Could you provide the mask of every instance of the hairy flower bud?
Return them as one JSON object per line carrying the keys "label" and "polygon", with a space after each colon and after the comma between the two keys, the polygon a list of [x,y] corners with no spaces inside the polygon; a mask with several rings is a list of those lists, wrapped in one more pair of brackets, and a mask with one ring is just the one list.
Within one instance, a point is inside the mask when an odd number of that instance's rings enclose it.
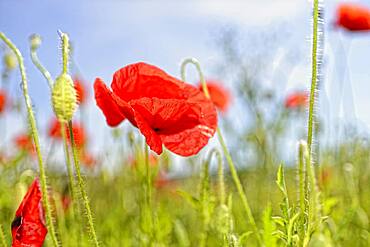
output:
{"label": "hairy flower bud", "polygon": [[17,64],[17,59],[13,53],[9,52],[7,52],[4,56],[4,58],[3,56],[5,68],[9,71],[14,70],[12,69],[16,68]]}
{"label": "hairy flower bud", "polygon": [[52,91],[52,102],[54,111],[58,120],[62,122],[66,122],[71,120],[75,111],[77,106],[76,102],[77,102],[76,92],[74,86],[72,78],[66,73],[62,73],[55,81]]}

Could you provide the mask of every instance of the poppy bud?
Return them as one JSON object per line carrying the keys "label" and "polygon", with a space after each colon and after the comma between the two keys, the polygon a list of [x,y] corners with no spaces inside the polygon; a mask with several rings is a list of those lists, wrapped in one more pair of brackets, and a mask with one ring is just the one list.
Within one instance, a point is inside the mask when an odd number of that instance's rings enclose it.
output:
{"label": "poppy bud", "polygon": [[56,80],[52,90],[52,102],[54,111],[58,120],[62,122],[67,122],[71,120],[76,109],[77,103],[76,92],[72,78],[66,73],[62,73]]}
{"label": "poppy bud", "polygon": [[16,68],[17,64],[17,59],[13,53],[8,52],[8,53],[5,54],[3,60],[4,58],[4,62],[5,68],[9,71],[10,71]]}
{"label": "poppy bud", "polygon": [[30,44],[31,50],[34,50],[38,49],[42,42],[40,35],[36,34],[34,34],[30,36]]}

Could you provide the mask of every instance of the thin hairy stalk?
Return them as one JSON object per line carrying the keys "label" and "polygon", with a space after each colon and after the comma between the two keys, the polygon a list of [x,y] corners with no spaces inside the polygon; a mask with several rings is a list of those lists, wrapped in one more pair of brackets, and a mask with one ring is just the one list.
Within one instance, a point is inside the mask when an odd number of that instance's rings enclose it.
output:
{"label": "thin hairy stalk", "polygon": [[89,200],[87,194],[85,187],[85,184],[81,174],[80,164],[79,157],[74,138],[72,121],[69,121],[68,124],[69,133],[71,142],[73,156],[75,168],[75,172],[76,174],[79,187],[83,202],[85,208],[86,214],[88,221],[88,227],[90,234],[90,236],[95,246],[99,246],[99,244],[96,233],[95,228],[93,221],[92,213]]}
{"label": "thin hairy stalk", "polygon": [[42,199],[46,214],[47,224],[52,240],[54,246],[61,246],[58,242],[52,214],[52,212],[48,197],[46,173],[45,170],[41,153],[38,131],[36,126],[36,122],[32,108],[32,104],[28,92],[28,84],[22,55],[16,46],[6,37],[4,33],[0,32],[0,37],[9,47],[15,54],[17,58],[22,80],[22,88],[28,115],[28,121],[31,129],[31,133],[34,141],[37,157],[38,159],[40,176],[42,195]]}
{"label": "thin hairy stalk", "polygon": [[144,150],[145,154],[145,161],[146,177],[147,195],[147,202],[148,206],[151,206],[152,200],[152,189],[151,172],[149,158],[149,150],[148,145],[144,144],[145,146]]}
{"label": "thin hairy stalk", "polygon": [[299,145],[299,155],[298,166],[299,186],[299,203],[301,212],[303,215],[306,207],[306,202],[305,198],[306,194],[305,187],[305,173],[306,173],[304,156],[305,148],[305,144],[302,142],[300,142]]}
{"label": "thin hairy stalk", "polygon": [[309,152],[310,156],[311,155],[313,136],[314,116],[316,91],[318,79],[318,55],[317,57],[318,51],[318,31],[319,9],[319,0],[314,0],[313,5],[313,24],[312,57],[312,73],[311,84],[309,104],[308,128],[307,141],[307,145]]}
{"label": "thin hairy stalk", "polygon": [[309,205],[308,200],[309,192],[307,178],[307,166],[306,162],[307,152],[307,146],[305,141],[300,141],[298,144],[298,166],[299,200],[299,209],[300,207],[299,215],[300,213],[298,232],[299,238],[301,241],[305,239],[305,235],[308,228],[308,223]]}
{"label": "thin hairy stalk", "polygon": [[[256,224],[246,195],[243,188],[233,161],[231,156],[226,145],[220,129],[217,126],[217,132],[218,138],[229,167],[232,177],[237,189],[239,195],[242,201],[243,206],[246,213],[249,221],[260,245],[263,243]],[[187,64],[193,64],[196,68],[202,85],[203,91],[206,97],[210,98],[209,92],[207,87],[203,73],[201,69],[200,64],[195,58],[187,58],[182,62],[181,67],[181,79],[185,82],[185,70]]]}
{"label": "thin hairy stalk", "polygon": [[200,180],[200,189],[199,194],[200,206],[201,216],[203,228],[200,235],[200,242],[199,246],[203,247],[206,246],[207,241],[208,237],[209,226],[211,215],[210,217],[209,206],[210,193],[210,189],[209,168],[211,155],[204,163],[203,167],[202,168]]}
{"label": "thin hairy stalk", "polygon": [[149,149],[148,145],[144,142],[144,149],[145,161],[144,159],[145,165],[145,177],[146,181],[145,196],[147,211],[148,209],[150,220],[149,218],[150,226],[150,245],[152,244],[153,238],[155,238],[154,230],[155,224],[155,217],[153,213],[154,207],[153,209],[152,192],[152,177],[150,164],[149,157]]}
{"label": "thin hairy stalk", "polygon": [[220,204],[225,205],[226,203],[226,199],[225,184],[224,179],[223,160],[221,154],[217,149],[212,149],[208,156],[208,159],[206,159],[210,162],[213,156],[216,156],[217,160],[218,168],[217,166],[218,182],[218,192],[220,203]]}
{"label": "thin hairy stalk", "polygon": [[300,145],[304,159],[306,174],[305,181],[306,185],[305,192],[307,196],[305,202],[305,207],[306,227],[303,240],[303,245],[304,247],[308,246],[311,239],[312,233],[316,230],[320,223],[321,217],[320,209],[319,192],[317,185],[316,177],[315,173],[315,169],[311,159],[307,145],[303,142],[301,142]]}
{"label": "thin hairy stalk", "polygon": [[[39,59],[37,54],[37,50],[38,46],[36,45],[32,45],[32,42],[31,45],[30,49],[31,59],[33,63],[45,78],[47,80],[50,90],[53,86],[53,80],[49,72],[41,63]],[[35,34],[30,37],[30,42],[35,39],[40,39],[40,43],[41,42],[41,38],[36,34]]]}
{"label": "thin hairy stalk", "polygon": [[4,230],[2,224],[0,224],[0,241],[1,247],[7,247],[7,246]]}
{"label": "thin hairy stalk", "polygon": [[72,201],[73,209],[73,215],[76,211],[77,213],[76,206],[76,200],[75,202],[76,197],[75,182],[73,172],[68,144],[68,142],[66,132],[66,127],[64,123],[62,123],[60,124],[61,128],[61,133],[63,141],[64,151],[65,155],[65,159],[67,168],[67,173],[69,181],[69,187]]}

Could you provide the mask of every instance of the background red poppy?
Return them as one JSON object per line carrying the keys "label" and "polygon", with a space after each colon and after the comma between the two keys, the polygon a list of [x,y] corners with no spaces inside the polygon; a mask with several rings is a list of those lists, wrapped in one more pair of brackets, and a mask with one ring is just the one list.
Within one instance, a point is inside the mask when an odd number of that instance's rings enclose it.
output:
{"label": "background red poppy", "polygon": [[369,31],[370,29],[370,9],[355,3],[343,3],[338,6],[337,10],[336,25],[340,26],[350,31]]}
{"label": "background red poppy", "polygon": [[[211,99],[217,108],[219,108],[222,112],[226,112],[231,102],[231,95],[229,91],[225,88],[224,88],[220,82],[212,80],[206,80],[207,86]],[[202,83],[198,83],[199,87],[199,88],[203,93],[203,88],[201,84]]]}

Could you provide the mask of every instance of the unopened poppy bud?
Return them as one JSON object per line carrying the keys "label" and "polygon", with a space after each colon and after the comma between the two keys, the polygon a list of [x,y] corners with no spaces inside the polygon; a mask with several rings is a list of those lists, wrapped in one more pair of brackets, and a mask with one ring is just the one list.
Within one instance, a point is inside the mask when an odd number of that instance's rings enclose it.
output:
{"label": "unopened poppy bud", "polygon": [[77,103],[76,91],[75,90],[72,78],[66,73],[62,73],[55,81],[52,91],[52,102],[54,111],[58,120],[62,122],[67,122],[71,120],[76,109]]}
{"label": "unopened poppy bud", "polygon": [[42,42],[41,37],[40,35],[36,34],[32,34],[30,37],[30,44],[31,50],[35,50],[38,49]]}
{"label": "unopened poppy bud", "polygon": [[9,52],[5,54],[3,60],[4,58],[4,62],[5,68],[9,71],[10,71],[16,68],[17,64],[17,59],[13,53]]}

